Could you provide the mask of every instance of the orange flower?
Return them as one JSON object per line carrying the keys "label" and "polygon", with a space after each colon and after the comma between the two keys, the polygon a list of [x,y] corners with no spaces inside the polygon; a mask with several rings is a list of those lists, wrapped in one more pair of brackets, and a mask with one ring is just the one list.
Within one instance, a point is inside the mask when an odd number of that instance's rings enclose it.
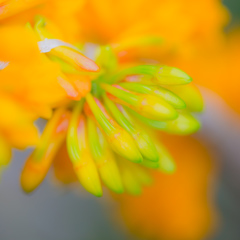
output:
{"label": "orange flower", "polygon": [[[33,16],[36,12],[43,11],[39,4],[45,1],[28,1],[5,1],[1,3],[0,22],[1,20],[0,33],[0,102],[1,108],[0,131],[1,141],[8,149],[12,147],[23,148],[34,145],[38,142],[38,132],[33,123],[38,117],[50,118],[54,107],[64,104],[69,101],[69,98],[81,98],[80,93],[84,94],[90,90],[90,84],[84,76],[82,82],[72,75],[67,78],[62,74],[59,64],[53,62],[41,53],[38,44],[39,40],[29,25],[25,26],[28,21],[32,21]],[[10,158],[9,150],[0,154],[2,159],[1,162],[9,162]],[[38,6],[32,10],[27,10],[35,6]]]}
{"label": "orange flower", "polygon": [[[164,1],[152,0],[148,1],[144,0],[134,0],[130,2],[125,0],[117,2],[113,0],[91,0],[84,3],[79,16],[81,27],[81,37],[88,41],[107,43],[113,43],[126,38],[150,35],[154,35],[162,37],[166,42],[175,44],[175,46],[185,47],[190,44],[191,46],[202,45],[206,42],[213,42],[222,34],[221,30],[228,19],[228,13],[219,0],[205,0],[201,1],[177,0]],[[204,14],[198,9],[206,9],[204,10],[212,13],[210,14]]]}
{"label": "orange flower", "polygon": [[[55,80],[56,74],[53,70],[55,66],[46,63],[40,54],[35,36],[28,30],[22,27],[13,26],[11,27],[0,27],[0,33],[1,37],[0,42],[0,49],[1,53],[0,60],[3,67],[0,71],[0,95],[1,109],[0,131],[14,147],[23,148],[37,143],[38,137],[37,129],[34,127],[33,123],[39,116],[47,118],[51,116],[52,107],[66,96],[65,92]],[[16,34],[18,37],[18,41],[13,40]],[[51,70],[48,74],[46,74],[50,66]]]}
{"label": "orange flower", "polygon": [[39,5],[44,2],[48,1],[46,0],[0,0],[0,20],[7,18],[19,13],[20,12],[27,10]]}
{"label": "orange flower", "polygon": [[[1,71],[5,79],[9,78],[13,80],[17,71],[22,79],[17,90],[23,90],[10,92],[13,97],[21,97],[18,103],[34,114],[32,118],[41,117],[50,118],[36,149],[26,162],[21,178],[22,187],[27,192],[31,192],[42,182],[50,167],[56,155],[66,138],[68,152],[76,175],[83,186],[91,193],[101,197],[102,192],[99,176],[108,187],[116,192],[123,193],[123,187],[130,193],[137,194],[141,192],[142,181],[148,183],[150,179],[144,167],[159,168],[167,172],[174,172],[174,163],[167,151],[162,145],[149,136],[147,128],[145,134],[141,124],[167,132],[178,134],[187,134],[197,131],[200,126],[199,122],[192,116],[191,112],[197,112],[202,110],[202,99],[197,89],[189,84],[192,80],[187,74],[177,68],[160,65],[138,65],[135,61],[130,66],[122,64],[118,59],[119,48],[123,50],[129,43],[104,46],[93,47],[96,63],[85,56],[78,47],[68,43],[63,32],[58,27],[56,14],[51,14],[47,6],[40,11],[45,11],[51,20],[39,16],[35,17],[34,24],[29,24],[24,28],[23,41],[26,34],[32,35],[29,41],[33,44],[39,44],[36,54],[23,47],[17,48],[16,57],[9,49],[3,58],[4,63],[10,64]],[[188,95],[181,91],[179,85],[185,85],[189,87],[194,98],[190,103]],[[18,33],[13,21],[5,29],[14,29],[13,34]],[[138,81],[144,80],[143,84],[132,82],[132,76]],[[140,163],[140,166],[127,162],[125,159],[135,163]],[[120,156],[116,161],[113,152]],[[27,64],[30,66],[30,70],[23,67]],[[56,108],[52,117],[51,114],[52,108]],[[148,38],[143,44],[149,44]],[[22,53],[29,51],[29,56]],[[102,67],[100,72],[97,63]],[[4,36],[12,37],[11,33]],[[159,42],[158,38],[152,40]],[[15,85],[14,81],[9,85]],[[47,88],[41,91],[41,87]],[[46,91],[46,95],[41,94]],[[142,43],[140,39],[140,47]]]}
{"label": "orange flower", "polygon": [[[22,79],[21,77],[22,69],[17,67],[15,63],[18,62],[25,62],[33,56],[39,56],[37,45],[32,43],[32,36],[27,33],[20,28],[14,29],[14,32],[18,33],[19,37],[19,41],[17,42],[12,40],[11,29],[0,27],[0,33],[1,37],[0,42],[0,50],[1,54],[0,59],[0,103],[1,107],[0,130],[1,145],[5,146],[6,151],[2,148],[0,165],[5,165],[10,159],[10,149],[12,146],[22,148],[31,145],[36,144],[38,137],[37,129],[33,125],[34,114],[30,111],[29,107],[21,103],[23,101],[20,99],[25,97],[26,91],[21,83]],[[26,65],[22,64],[22,68],[26,69]],[[27,39],[23,38],[23,34]]]}

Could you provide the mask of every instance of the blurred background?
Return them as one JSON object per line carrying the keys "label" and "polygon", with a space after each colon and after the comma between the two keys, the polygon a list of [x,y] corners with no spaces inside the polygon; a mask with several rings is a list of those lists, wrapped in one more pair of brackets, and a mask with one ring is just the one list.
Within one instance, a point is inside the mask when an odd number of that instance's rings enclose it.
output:
{"label": "blurred background", "polygon": [[[30,196],[23,193],[19,185],[19,175],[24,162],[30,151],[30,150],[22,152],[16,151],[10,167],[3,174],[0,186],[0,240],[67,240],[96,240],[94,239],[115,240],[128,239],[137,240],[138,238],[132,234],[126,226],[121,218],[116,212],[116,204],[106,190],[103,197],[99,199],[80,190],[64,189],[60,187],[52,180],[51,174],[48,177],[36,192]],[[207,109],[201,117],[203,123],[203,127],[200,133],[195,137],[201,139],[208,145],[212,155],[218,162],[219,167],[218,172],[219,177],[215,185],[216,190],[215,203],[220,215],[221,223],[217,231],[205,240],[240,240],[240,162],[239,158],[240,152],[240,126],[239,128],[240,117],[228,108],[224,101],[217,96],[213,96],[207,91],[202,88],[202,92],[207,103]],[[232,13],[232,20],[226,31],[240,24],[240,0],[225,0],[224,3]],[[224,117],[221,113],[225,111]]]}

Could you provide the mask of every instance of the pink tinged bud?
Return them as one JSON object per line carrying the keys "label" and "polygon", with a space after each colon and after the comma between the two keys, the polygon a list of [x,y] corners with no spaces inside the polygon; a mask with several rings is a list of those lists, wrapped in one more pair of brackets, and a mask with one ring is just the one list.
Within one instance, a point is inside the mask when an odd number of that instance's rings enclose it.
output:
{"label": "pink tinged bud", "polygon": [[107,113],[107,112],[101,103],[93,98],[91,94],[87,94],[86,98],[91,110],[93,113],[97,121],[105,133],[109,144],[113,150],[115,152],[121,156],[131,161],[136,162],[140,162],[142,161],[142,157],[136,145],[134,140],[129,133],[119,126]]}
{"label": "pink tinged bud", "polygon": [[70,158],[73,164],[74,170],[80,182],[85,189],[89,192],[98,197],[102,196],[102,190],[100,181],[96,165],[93,160],[90,151],[88,144],[87,134],[86,130],[87,128],[85,116],[81,115],[82,106],[84,105],[82,100],[74,109],[69,126],[67,137],[67,147]]}
{"label": "pink tinged bud", "polygon": [[190,76],[180,69],[173,67],[165,66],[161,66],[157,68],[154,74],[159,84],[168,85],[178,85],[190,83],[192,80],[192,78]]}
{"label": "pink tinged bud", "polygon": [[157,96],[161,98],[172,106],[177,109],[182,109],[186,108],[186,104],[185,103],[182,99],[172,92],[165,88],[158,86],[151,86],[145,85],[138,83],[120,83],[119,85],[124,88],[128,90],[133,91],[139,93],[145,94],[149,94]]}
{"label": "pink tinged bud", "polygon": [[115,97],[111,99],[116,102],[125,105],[142,115],[148,118],[155,120],[169,120],[177,118],[178,114],[176,110],[169,104],[160,98],[156,96],[147,94],[141,94],[128,91],[124,89],[119,86],[113,86],[106,84],[101,84],[102,88],[109,93]]}
{"label": "pink tinged bud", "polygon": [[77,90],[73,85],[63,74],[61,77],[60,75],[57,79],[60,85],[65,91],[67,95],[70,99],[79,100],[81,96]]}
{"label": "pink tinged bud", "polygon": [[98,168],[98,170],[102,180],[107,187],[113,191],[117,193],[121,193],[124,191],[119,171],[114,155],[111,150],[110,150],[106,141],[103,135],[100,130],[101,129],[98,129],[94,121],[90,118],[89,117],[87,121],[88,125],[88,130],[89,142],[91,153],[96,164]]}
{"label": "pink tinged bud", "polygon": [[158,161],[158,154],[153,142],[152,142],[150,137],[141,129],[136,128],[136,122],[134,125],[131,118],[123,108],[122,106],[118,106],[118,107],[106,96],[104,96],[104,101],[107,107],[113,116],[119,124],[122,127],[128,132],[129,132],[134,139],[138,147],[141,154],[142,154],[143,158],[149,159],[151,161]]}
{"label": "pink tinged bud", "polygon": [[130,112],[137,118],[147,125],[155,129],[161,130],[172,134],[185,135],[191,134],[196,132],[201,126],[200,122],[193,116],[189,113],[187,111],[183,111],[179,112],[179,116],[176,119],[167,121],[158,121],[149,119],[129,109]]}
{"label": "pink tinged bud", "polygon": [[78,51],[73,48],[68,47],[64,46],[58,46],[60,47],[53,48],[49,53],[49,54],[59,58],[66,62],[74,67],[79,70],[91,72],[98,72],[100,69],[98,65],[92,60],[88,58]]}
{"label": "pink tinged bud", "polygon": [[121,71],[113,76],[112,77],[110,81],[111,83],[115,83],[126,78],[127,77],[133,75],[148,75],[153,77],[152,81],[156,83],[156,84],[167,85],[178,85],[187,84],[191,82],[192,78],[184,72],[178,68],[160,65],[138,65],[140,66],[136,66],[125,69]]}
{"label": "pink tinged bud", "polygon": [[[41,51],[46,53],[50,56],[56,57],[60,59],[74,67],[76,69],[82,71],[94,72],[98,72],[100,69],[98,65],[92,60],[85,56],[75,47],[69,44],[57,39],[55,39],[55,37],[52,33],[47,30],[46,26],[49,25],[54,28],[55,28],[54,24],[51,23],[41,16],[37,16],[35,24],[34,29],[38,36],[42,41],[45,41],[49,43],[46,46],[42,47],[44,50]],[[52,44],[53,41],[58,42],[56,43],[55,43],[53,47],[48,46]],[[47,50],[44,48],[49,48],[47,47],[51,48]],[[57,44],[59,43],[63,43],[61,44]]]}
{"label": "pink tinged bud", "polygon": [[63,142],[66,135],[67,130],[69,121],[69,114],[65,112],[64,114],[64,109],[58,109],[54,114],[53,118],[48,122],[42,135],[40,143],[34,151],[27,160],[21,174],[21,185],[24,191],[28,193],[32,192],[35,189],[39,186],[45,177],[52,163],[53,159]]}

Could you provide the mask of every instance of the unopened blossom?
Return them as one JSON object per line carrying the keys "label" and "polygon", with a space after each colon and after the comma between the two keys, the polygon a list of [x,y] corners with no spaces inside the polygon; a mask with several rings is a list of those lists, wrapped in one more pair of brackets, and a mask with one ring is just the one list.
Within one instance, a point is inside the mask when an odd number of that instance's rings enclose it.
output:
{"label": "unopened blossom", "polygon": [[[126,189],[129,193],[137,194],[141,192],[141,183],[148,183],[151,179],[144,167],[156,168],[166,172],[173,172],[175,168],[174,162],[165,148],[154,138],[155,132],[149,132],[151,128],[178,134],[187,134],[196,131],[200,126],[197,120],[191,115],[191,111],[202,110],[202,102],[200,94],[194,88],[193,93],[197,100],[193,102],[194,107],[188,108],[184,100],[168,88],[180,85],[187,85],[193,80],[188,75],[179,69],[162,65],[152,65],[148,64],[142,65],[124,66],[120,68],[115,50],[112,46],[100,46],[95,49],[95,62],[84,56],[78,48],[55,37],[51,30],[57,27],[42,17],[37,17],[34,26],[29,27],[39,39],[38,44],[41,51],[49,59],[58,63],[62,70],[61,75],[57,78],[60,84],[72,100],[55,109],[54,114],[47,124],[39,144],[26,163],[21,178],[22,188],[27,192],[31,192],[41,183],[48,171],[58,150],[66,144],[69,157],[72,163],[75,174],[85,189],[97,196],[101,196],[102,192],[100,180],[113,191],[121,193]],[[144,123],[146,130],[142,130]],[[183,99],[188,97],[183,94]]]}
{"label": "unopened blossom", "polygon": [[[62,20],[58,18],[58,10],[55,15],[47,7],[54,5],[61,12],[64,8],[63,1],[38,1],[20,2],[10,1],[2,3],[2,21],[8,26],[2,28],[3,33],[1,62],[4,67],[1,71],[2,79],[15,79],[13,75],[17,73],[21,79],[20,91],[7,93],[15,100],[19,96],[23,96],[18,105],[25,108],[29,116],[30,123],[39,117],[50,119],[35,150],[28,159],[23,170],[21,181],[23,189],[27,192],[31,192],[41,183],[48,171],[57,153],[65,144],[76,175],[83,186],[90,192],[98,196],[102,194],[100,179],[112,190],[118,192],[123,192],[125,188],[128,192],[138,194],[141,190],[141,180],[136,180],[138,175],[150,180],[145,168],[153,168],[172,173],[175,169],[174,161],[162,144],[157,141],[155,134],[151,129],[155,129],[175,134],[187,134],[197,131],[200,125],[190,112],[202,111],[202,99],[197,89],[191,84],[192,78],[180,69],[159,64],[132,62],[119,62],[119,54],[130,48],[152,45],[161,44],[162,40],[157,36],[141,37],[134,38],[125,36],[121,41],[103,45],[95,45],[90,49],[93,53],[92,60],[83,54],[88,54],[87,45],[77,44],[76,31],[69,32],[69,37],[64,36],[64,28]],[[30,14],[28,24],[18,26],[17,21],[20,16],[21,22],[25,20],[24,11],[28,11],[32,6],[34,11],[48,15],[49,19],[38,15],[33,18]],[[21,35],[19,41],[15,42],[11,38],[14,33]],[[76,17],[67,22],[76,26]],[[49,94],[45,89],[38,94],[40,87],[49,88]],[[74,8],[70,8],[69,13],[77,12]],[[29,35],[27,42],[23,40]],[[12,19],[9,24],[8,18]],[[13,53],[12,49],[18,50]],[[75,42],[66,42],[70,40]]]}

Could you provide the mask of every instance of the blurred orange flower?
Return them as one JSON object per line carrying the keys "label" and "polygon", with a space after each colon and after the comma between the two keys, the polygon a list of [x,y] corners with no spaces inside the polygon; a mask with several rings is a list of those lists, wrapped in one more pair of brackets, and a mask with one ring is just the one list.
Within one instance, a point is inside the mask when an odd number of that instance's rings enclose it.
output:
{"label": "blurred orange flower", "polygon": [[47,1],[26,0],[22,1],[0,1],[0,23],[1,21],[0,31],[0,101],[2,112],[0,120],[0,127],[1,143],[4,144],[6,151],[2,150],[0,165],[4,165],[9,162],[11,156],[10,151],[11,147],[21,148],[36,145],[39,137],[37,129],[33,123],[38,117],[51,118],[53,108],[67,101],[69,96],[77,96],[79,92],[88,91],[89,86],[89,82],[80,82],[73,76],[69,79],[65,79],[62,75],[61,70],[59,65],[50,60],[40,52],[38,44],[39,39],[29,25],[26,26],[27,21],[32,22],[35,14],[44,11],[42,3]]}
{"label": "blurred orange flower", "polygon": [[[213,194],[210,183],[213,178],[214,174],[213,162],[206,149],[200,142],[190,137],[182,137],[182,138],[164,135],[162,139],[164,143],[170,150],[176,162],[177,168],[176,174],[168,175],[157,172],[153,172],[154,178],[154,185],[145,188],[142,195],[138,197],[128,196],[130,195],[115,196],[118,201],[121,212],[129,228],[135,233],[143,238],[150,239],[198,240],[202,239],[213,230],[214,217],[213,212],[213,207],[211,204],[211,196],[208,194]],[[189,151],[185,151],[186,147]]]}
{"label": "blurred orange flower", "polygon": [[[36,43],[28,33],[21,28],[16,28],[12,29],[1,27],[0,30],[0,50],[1,54],[0,59],[0,101],[1,109],[0,128],[1,142],[8,146],[8,151],[4,153],[4,147],[1,147],[1,158],[0,165],[5,165],[10,159],[10,147],[12,146],[22,148],[31,145],[36,144],[38,138],[37,129],[33,126],[34,113],[29,108],[28,104],[24,104],[24,99],[26,96],[27,89],[24,88],[24,84],[22,81],[23,69],[28,70],[26,64],[34,55],[39,56],[40,54]],[[13,41],[13,32],[19,34],[19,41]],[[18,68],[16,62],[22,62],[22,68]]]}

